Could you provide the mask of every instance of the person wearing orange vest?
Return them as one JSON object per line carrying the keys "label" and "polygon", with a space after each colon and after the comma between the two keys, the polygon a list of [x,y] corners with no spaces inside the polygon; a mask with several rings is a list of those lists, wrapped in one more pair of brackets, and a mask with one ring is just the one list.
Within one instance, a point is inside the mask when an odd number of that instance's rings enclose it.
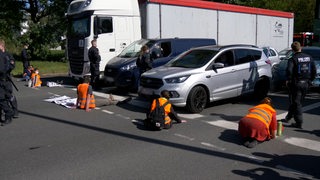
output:
{"label": "person wearing orange vest", "polygon": [[42,81],[41,81],[39,73],[39,69],[37,68],[35,68],[33,73],[31,75],[31,87],[41,87]]}
{"label": "person wearing orange vest", "polygon": [[[156,103],[157,99],[159,101],[159,105],[161,106],[165,105],[164,108],[165,113],[164,126],[164,127],[162,128],[167,129],[171,128],[172,124],[172,120],[174,120],[178,123],[181,123],[182,121],[178,116],[174,110],[172,105],[169,101],[170,95],[169,91],[165,90],[164,89],[161,93],[161,97],[153,100],[153,101],[150,108],[150,112],[147,113],[147,117],[148,117],[148,114],[156,108]],[[150,119],[147,118],[146,120],[147,125],[150,124]]]}
{"label": "person wearing orange vest", "polygon": [[258,144],[258,142],[263,142],[263,141],[272,139],[276,137],[277,123],[276,114],[276,110],[272,107],[271,98],[267,97],[263,99],[259,105],[253,107],[248,110],[248,114],[239,121],[239,125],[238,130],[240,134],[244,140],[244,145],[249,148],[252,148]]}
{"label": "person wearing orange vest", "polygon": [[93,94],[92,87],[89,83],[90,81],[90,79],[87,75],[84,79],[83,83],[78,85],[77,90],[77,103],[76,101],[77,108],[84,109],[87,111],[87,112],[96,107],[95,103],[95,99]]}

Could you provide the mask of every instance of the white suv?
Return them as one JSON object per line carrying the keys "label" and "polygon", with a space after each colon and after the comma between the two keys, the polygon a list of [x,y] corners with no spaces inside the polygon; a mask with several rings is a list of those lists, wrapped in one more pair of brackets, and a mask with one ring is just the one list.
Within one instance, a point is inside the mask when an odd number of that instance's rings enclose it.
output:
{"label": "white suv", "polygon": [[146,72],[141,76],[139,89],[138,91],[139,95],[146,96],[159,95],[162,90],[168,90],[172,96],[170,100],[173,105],[180,107],[186,107],[190,112],[197,113],[202,111],[208,102],[234,97],[250,92],[254,92],[257,97],[261,98],[267,95],[270,86],[271,72],[271,63],[266,56],[262,49],[251,45],[230,45],[226,46],[207,46],[194,48],[183,53],[163,66],[158,67]]}

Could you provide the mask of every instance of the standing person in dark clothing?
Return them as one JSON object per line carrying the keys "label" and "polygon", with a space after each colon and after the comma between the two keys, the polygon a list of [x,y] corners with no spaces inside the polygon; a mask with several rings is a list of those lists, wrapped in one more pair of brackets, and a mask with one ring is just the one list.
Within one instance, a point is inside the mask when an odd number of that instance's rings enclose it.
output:
{"label": "standing person in dark clothing", "polygon": [[139,69],[139,76],[141,76],[141,74],[151,69],[152,69],[152,62],[150,58],[149,48],[145,45],[141,47],[140,53],[138,58],[137,59],[137,60],[136,64]]}
{"label": "standing person in dark clothing", "polygon": [[21,52],[21,56],[23,64],[23,72],[25,72],[28,68],[30,65],[28,52],[27,51],[29,46],[28,44],[24,44],[23,50]]}
{"label": "standing person in dark clothing", "polygon": [[[9,90],[9,83],[11,83],[12,82],[8,82],[8,73],[10,73],[14,64],[14,61],[12,61],[8,58],[8,54],[5,51],[5,44],[4,40],[0,39],[0,109],[1,113],[3,110],[5,114],[5,119],[0,119],[1,126],[11,123],[14,113],[12,108],[10,105],[10,103],[8,95],[10,95]],[[12,89],[12,84],[11,87]]]}
{"label": "standing person in dark clothing", "polygon": [[88,52],[88,56],[90,61],[90,65],[91,79],[91,83],[90,83],[93,87],[94,89],[98,89],[98,85],[99,79],[100,70],[99,70],[101,58],[100,56],[99,49],[97,47],[97,40],[95,39],[91,41],[92,46],[90,48]]}
{"label": "standing person in dark clothing", "polygon": [[315,79],[316,73],[316,67],[314,62],[311,56],[301,52],[301,47],[300,43],[296,41],[292,43],[291,47],[295,54],[288,60],[288,64],[286,72],[287,72],[287,79],[286,84],[288,88],[289,92],[289,108],[287,116],[285,118],[284,122],[289,122],[293,117],[295,121],[291,126],[298,128],[302,128],[303,119],[302,112],[302,103],[309,87],[310,82]]}

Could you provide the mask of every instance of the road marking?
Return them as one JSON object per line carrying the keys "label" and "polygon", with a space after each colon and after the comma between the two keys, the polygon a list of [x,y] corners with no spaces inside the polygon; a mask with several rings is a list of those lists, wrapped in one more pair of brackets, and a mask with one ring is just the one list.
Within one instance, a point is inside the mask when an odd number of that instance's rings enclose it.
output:
{"label": "road marking", "polygon": [[103,110],[101,111],[109,114],[113,114],[115,113],[107,110]]}
{"label": "road marking", "polygon": [[195,139],[181,134],[175,133],[174,135],[181,138],[186,139],[190,141],[193,141]]}
{"label": "road marking", "polygon": [[142,125],[144,125],[144,122],[140,120],[133,119],[132,122],[132,123]]}
{"label": "road marking", "polygon": [[227,148],[220,147],[209,143],[203,142],[201,142],[201,145],[216,149],[220,150],[221,151],[225,151],[226,149]]}
{"label": "road marking", "polygon": [[276,168],[281,170],[290,172],[294,174],[304,176],[304,178],[309,179],[313,179],[312,176],[311,176],[308,174],[295,170],[281,165],[277,165]]}
{"label": "road marking", "polygon": [[[316,151],[320,151],[320,142],[312,140],[301,138],[293,137],[290,137],[286,138],[276,138],[287,143],[293,145]],[[227,129],[238,130],[238,123],[236,123],[224,120],[217,120],[215,121],[205,121],[206,123],[223,128]]]}
{"label": "road marking", "polygon": [[250,155],[243,154],[239,153],[236,153],[234,154],[242,157],[245,157],[259,163],[263,163],[265,161],[263,160],[262,160],[254,156]]}
{"label": "road marking", "polygon": [[320,142],[308,139],[295,137],[287,137],[289,138],[284,138],[283,141],[288,143],[294,145],[302,147],[316,151],[320,151]]}
{"label": "road marking", "polygon": [[115,115],[124,119],[132,119],[129,117],[125,116],[121,114],[117,114]]}
{"label": "road marking", "polygon": [[238,123],[236,123],[224,120],[217,120],[213,121],[205,121],[206,123],[216,126],[221,127],[227,129],[238,130]]}
{"label": "road marking", "polygon": [[[302,110],[304,112],[314,109],[320,107],[320,102],[312,104],[311,104],[303,107]],[[287,114],[287,112],[280,114],[277,115],[277,120],[284,119]]]}
{"label": "road marking", "polygon": [[204,117],[204,115],[198,114],[178,114],[180,117],[188,119],[195,119],[199,118]]}
{"label": "road marking", "polygon": [[[111,94],[99,92],[95,91],[93,91],[93,94],[96,96],[105,98],[109,98],[109,95]],[[112,94],[112,96],[113,96],[115,100],[120,101],[122,101],[128,98],[126,97],[120,96]],[[77,91],[77,88],[72,88],[73,91]]]}

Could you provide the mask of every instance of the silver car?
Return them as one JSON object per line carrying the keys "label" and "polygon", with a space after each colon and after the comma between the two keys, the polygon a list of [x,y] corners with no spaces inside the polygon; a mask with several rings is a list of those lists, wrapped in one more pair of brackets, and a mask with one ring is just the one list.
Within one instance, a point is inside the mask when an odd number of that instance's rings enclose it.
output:
{"label": "silver car", "polygon": [[162,90],[168,90],[172,96],[170,100],[173,105],[180,107],[186,107],[190,112],[195,113],[201,112],[205,107],[208,102],[234,97],[250,92],[254,92],[260,98],[266,96],[269,90],[271,75],[271,63],[261,49],[255,46],[247,45],[230,45],[228,46],[206,46],[192,49],[183,53],[163,66],[158,67],[144,73],[141,77],[138,93],[142,96],[146,96],[159,95]]}

